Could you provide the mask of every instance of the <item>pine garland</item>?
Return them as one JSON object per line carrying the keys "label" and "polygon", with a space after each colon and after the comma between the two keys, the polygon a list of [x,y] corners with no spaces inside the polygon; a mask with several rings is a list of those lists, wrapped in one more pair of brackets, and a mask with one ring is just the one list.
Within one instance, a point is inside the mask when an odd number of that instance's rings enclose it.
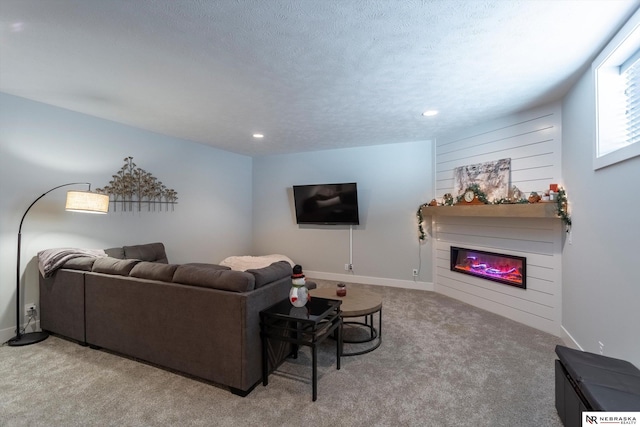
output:
{"label": "pine garland", "polygon": [[529,202],[527,199],[523,198],[515,200],[513,200],[509,198],[502,198],[494,201],[493,204],[528,204]]}
{"label": "pine garland", "polygon": [[418,207],[417,214],[416,214],[418,221],[419,240],[424,241],[426,238],[426,234],[424,229],[423,226],[424,219],[422,213],[422,208],[429,206],[428,202],[423,204]]}
{"label": "pine garland", "polygon": [[[560,187],[557,192],[556,197],[556,215],[566,224],[566,232],[570,231],[572,225],[572,221],[568,211],[568,200],[564,188]],[[459,196],[457,198],[455,204],[459,203],[464,199],[464,194],[468,191],[473,191],[477,196],[480,201],[486,204],[524,204],[529,203],[527,199],[523,198],[518,200],[513,201],[505,198],[497,200],[492,203],[488,201],[485,193],[480,189],[478,184],[472,184]],[[419,240],[426,240],[426,234],[423,225],[424,219],[422,213],[422,209],[430,205],[429,203],[420,204],[416,214],[418,222]],[[446,205],[452,205],[451,201],[448,199]],[[445,199],[448,197],[445,194]]]}
{"label": "pine garland", "polygon": [[556,214],[562,219],[566,226],[566,232],[570,231],[572,223],[570,215],[568,213],[568,200],[564,188],[560,187],[558,190],[556,197]]}

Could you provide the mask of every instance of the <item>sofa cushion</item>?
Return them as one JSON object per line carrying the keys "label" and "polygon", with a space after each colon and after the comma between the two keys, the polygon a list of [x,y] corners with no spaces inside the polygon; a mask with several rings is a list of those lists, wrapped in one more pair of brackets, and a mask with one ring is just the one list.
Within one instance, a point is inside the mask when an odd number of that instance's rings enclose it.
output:
{"label": "sofa cushion", "polygon": [[196,286],[213,288],[218,289],[237,292],[246,292],[254,289],[255,285],[255,277],[249,273],[224,269],[220,269],[218,265],[210,264],[195,264],[186,264],[178,266],[173,277],[173,282]]}
{"label": "sofa cushion", "polygon": [[266,284],[282,278],[289,277],[292,275],[292,266],[286,261],[279,261],[271,264],[269,266],[257,269],[249,269],[245,272],[252,274],[255,278],[255,288],[258,288]]}
{"label": "sofa cushion", "polygon": [[125,257],[124,248],[120,247],[115,247],[117,248],[111,248],[105,249],[105,253],[110,257],[120,259],[125,259]]}
{"label": "sofa cushion", "polygon": [[92,257],[79,257],[77,258],[73,258],[67,261],[62,267],[67,269],[87,271],[91,271],[96,258]]}
{"label": "sofa cushion", "polygon": [[125,260],[126,259],[136,259],[151,262],[157,262],[167,264],[168,260],[163,243],[157,242],[159,243],[153,243],[131,246],[123,246]]}
{"label": "sofa cushion", "polygon": [[115,258],[109,257],[104,257],[102,258],[98,258],[94,263],[92,269],[93,272],[111,274],[124,276],[128,276],[130,272],[135,265],[141,261],[132,259],[130,260],[123,260]]}
{"label": "sofa cushion", "polygon": [[222,265],[206,263],[189,263],[184,265],[197,266],[198,266],[213,270],[231,270],[231,268]]}
{"label": "sofa cushion", "polygon": [[178,266],[174,264],[167,264],[143,261],[136,264],[132,269],[129,274],[132,277],[169,282],[173,281],[173,276]]}

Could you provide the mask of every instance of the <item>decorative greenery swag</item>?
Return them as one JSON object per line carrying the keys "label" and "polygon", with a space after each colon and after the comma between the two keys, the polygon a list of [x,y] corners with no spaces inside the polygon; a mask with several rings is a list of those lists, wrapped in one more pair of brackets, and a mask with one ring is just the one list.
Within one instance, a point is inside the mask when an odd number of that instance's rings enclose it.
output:
{"label": "decorative greenery swag", "polygon": [[[530,202],[526,199],[522,198],[514,201],[506,198],[496,200],[492,203],[488,200],[486,194],[480,188],[478,184],[474,184],[470,186],[453,202],[453,198],[445,196],[445,206],[451,206],[459,203],[464,199],[464,194],[468,191],[473,191],[481,202],[485,204],[525,204]],[[572,224],[571,218],[568,212],[568,200],[564,188],[559,187],[555,197],[556,207],[556,214],[564,223],[566,227],[566,232],[569,232]],[[426,240],[426,233],[423,226],[424,218],[422,214],[422,209],[430,206],[430,202],[420,205],[416,213],[418,224],[419,240]]]}

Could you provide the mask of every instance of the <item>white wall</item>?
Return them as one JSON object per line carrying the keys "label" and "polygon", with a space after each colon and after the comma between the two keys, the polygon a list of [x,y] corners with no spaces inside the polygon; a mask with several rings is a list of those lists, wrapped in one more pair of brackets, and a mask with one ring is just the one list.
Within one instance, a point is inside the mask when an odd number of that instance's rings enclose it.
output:
{"label": "white wall", "polygon": [[16,245],[20,218],[31,202],[49,189],[68,182],[87,181],[93,183],[93,189],[104,186],[121,167],[126,156],[133,156],[135,163],[178,192],[178,203],[173,212],[111,213],[107,215],[90,215],[64,212],[65,190],[74,189],[85,190],[83,186],[63,188],[48,194],[31,209],[23,225],[22,265],[24,288],[20,295],[23,302],[38,302],[37,265],[34,258],[39,250],[54,247],[79,247],[102,248],[160,241],[165,243],[170,262],[218,262],[228,255],[251,252],[252,186],[252,159],[198,144],[152,133],[0,93],[0,260],[0,343],[14,335],[15,322]]}
{"label": "white wall", "polygon": [[[564,233],[559,219],[448,217],[432,218],[435,239],[434,261],[435,269],[434,285],[436,291],[547,332],[561,336],[561,255]],[[527,194],[532,191],[540,192],[549,188],[550,183],[562,184],[561,171],[561,111],[559,102],[550,105],[509,116],[461,131],[438,139],[436,146],[436,170],[438,199],[446,192],[454,193],[453,171],[455,167],[511,158],[511,183]],[[449,262],[451,246],[524,256],[527,260],[527,290],[451,271]]]}
{"label": "white wall", "polygon": [[[432,273],[430,243],[419,247],[414,214],[418,205],[446,192],[446,178],[439,174],[438,189],[434,195],[432,144],[423,142],[276,156],[254,159],[98,119],[0,93],[0,342],[14,335],[16,236],[21,214],[35,198],[52,187],[66,182],[89,181],[96,187],[104,186],[122,165],[124,156],[133,156],[136,163],[178,191],[179,203],[172,213],[113,214],[98,216],[67,213],[62,209],[66,188],[48,194],[31,210],[23,227],[23,302],[38,301],[36,252],[47,247],[72,246],[101,248],[163,240],[171,262],[217,262],[229,255],[246,254],[285,253],[309,270],[326,277],[365,279],[370,283],[412,286],[429,289]],[[562,103],[562,181],[557,168],[541,168],[550,172],[541,181],[518,178],[522,190],[542,189],[551,178],[564,184],[569,197],[573,224],[571,243],[564,242],[562,258],[562,327],[586,351],[598,352],[598,341],[603,342],[605,355],[624,358],[640,367],[640,344],[636,330],[640,322],[640,284],[634,271],[639,233],[636,226],[640,202],[632,193],[640,178],[640,157],[597,171],[592,170],[594,107],[592,87],[587,72]],[[349,255],[349,229],[295,225],[290,189],[293,184],[358,181],[360,196],[362,225],[354,227],[354,276],[347,276],[342,268]],[[409,272],[418,265],[420,252],[423,270],[416,283]],[[513,116],[497,122],[513,123]],[[525,166],[516,177],[527,174]],[[495,122],[480,128],[487,131]]]}
{"label": "white wall", "polygon": [[[257,254],[279,253],[287,255],[302,266],[307,274],[313,277],[426,289],[431,287],[430,245],[419,245],[418,238],[416,212],[419,205],[433,198],[432,144],[428,141],[407,143],[254,158],[254,249]],[[292,185],[329,183],[357,182],[360,211],[360,225],[353,227],[353,260],[354,270],[351,275],[344,271],[344,264],[349,262],[349,226],[300,226],[296,224],[292,198]],[[421,267],[420,276],[414,280],[411,269]]]}
{"label": "white wall", "polygon": [[638,277],[638,244],[640,237],[638,226],[640,199],[636,195],[640,180],[640,156],[594,172],[592,162],[595,133],[595,106],[593,85],[590,72],[586,72],[564,99],[563,106],[563,173],[569,199],[571,203],[572,226],[572,243],[565,245],[563,256],[563,325],[566,331],[580,347],[587,351],[599,352],[599,341],[604,344],[604,354],[612,357],[623,358],[640,367],[640,340],[638,330],[640,323],[640,281]]}

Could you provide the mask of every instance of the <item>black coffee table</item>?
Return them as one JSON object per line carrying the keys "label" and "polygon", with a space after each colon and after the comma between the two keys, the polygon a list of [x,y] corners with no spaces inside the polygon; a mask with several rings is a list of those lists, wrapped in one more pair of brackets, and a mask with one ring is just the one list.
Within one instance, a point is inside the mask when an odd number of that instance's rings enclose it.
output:
{"label": "black coffee table", "polygon": [[298,348],[302,345],[311,347],[312,356],[312,400],[317,401],[317,346],[335,331],[337,335],[336,346],[337,369],[340,370],[340,360],[342,341],[342,323],[340,307],[342,301],[314,297],[303,307],[294,307],[287,298],[260,312],[260,319],[262,346],[262,363],[263,385],[268,386],[269,365],[268,356],[268,339],[288,342],[293,344],[293,356],[297,357]]}

